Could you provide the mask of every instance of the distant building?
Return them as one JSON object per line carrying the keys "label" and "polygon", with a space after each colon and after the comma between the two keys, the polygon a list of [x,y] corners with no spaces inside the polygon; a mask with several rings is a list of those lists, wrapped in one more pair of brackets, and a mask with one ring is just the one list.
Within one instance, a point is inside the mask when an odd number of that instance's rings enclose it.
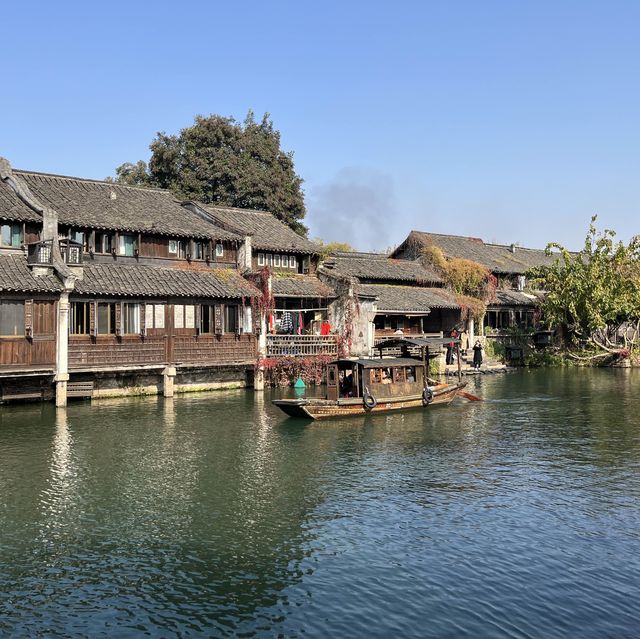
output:
{"label": "distant building", "polygon": [[495,300],[489,303],[484,320],[484,326],[498,331],[515,327],[525,328],[533,326],[534,315],[538,307],[540,292],[529,290],[526,279],[526,273],[532,267],[552,265],[556,257],[547,255],[544,250],[525,248],[513,244],[505,245],[486,243],[482,239],[462,236],[430,233],[412,230],[401,244],[391,253],[390,257],[413,262],[421,256],[425,248],[432,246],[439,247],[447,258],[462,258],[471,260],[487,268],[496,278],[498,283]]}

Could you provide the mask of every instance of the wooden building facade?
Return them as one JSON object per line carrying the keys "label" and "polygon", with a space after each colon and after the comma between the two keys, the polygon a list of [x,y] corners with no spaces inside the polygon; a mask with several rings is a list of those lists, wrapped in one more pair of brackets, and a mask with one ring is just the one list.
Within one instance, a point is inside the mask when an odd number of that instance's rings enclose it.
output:
{"label": "wooden building facade", "polygon": [[251,384],[257,355],[256,320],[251,303],[260,293],[238,270],[238,255],[245,238],[215,225],[210,219],[186,209],[166,191],[122,186],[117,184],[12,170],[6,160],[0,160],[0,391],[0,399],[55,397],[58,405],[65,405],[67,396],[120,395],[141,392],[164,392]]}

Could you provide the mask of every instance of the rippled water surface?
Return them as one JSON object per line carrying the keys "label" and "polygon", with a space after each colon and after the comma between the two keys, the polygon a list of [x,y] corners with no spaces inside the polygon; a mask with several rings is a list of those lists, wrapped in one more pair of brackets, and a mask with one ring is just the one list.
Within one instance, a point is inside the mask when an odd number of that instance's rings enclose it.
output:
{"label": "rippled water surface", "polygon": [[469,389],[487,398],[482,404],[458,401],[449,407],[323,423],[290,421],[270,405],[271,395],[240,391],[175,398],[76,403],[58,414],[50,404],[0,408],[0,637],[181,637],[198,636],[375,637],[640,637],[640,371],[575,371],[527,372],[478,379]]}

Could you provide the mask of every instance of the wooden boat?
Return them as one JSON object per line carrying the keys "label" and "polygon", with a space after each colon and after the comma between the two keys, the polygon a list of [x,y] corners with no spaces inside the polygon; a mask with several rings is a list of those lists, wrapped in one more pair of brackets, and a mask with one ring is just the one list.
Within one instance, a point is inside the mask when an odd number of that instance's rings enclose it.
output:
{"label": "wooden boat", "polygon": [[[327,393],[325,398],[310,398],[273,400],[273,404],[292,417],[311,419],[321,419],[352,416],[406,409],[426,408],[436,405],[449,404],[467,384],[461,381],[460,369],[457,383],[439,383],[429,378],[427,364],[435,346],[460,342],[446,338],[402,338],[390,340],[379,345],[381,357],[374,359],[340,359],[327,364]],[[402,357],[383,357],[383,350],[400,348]],[[411,351],[419,350],[419,356],[412,356]]]}

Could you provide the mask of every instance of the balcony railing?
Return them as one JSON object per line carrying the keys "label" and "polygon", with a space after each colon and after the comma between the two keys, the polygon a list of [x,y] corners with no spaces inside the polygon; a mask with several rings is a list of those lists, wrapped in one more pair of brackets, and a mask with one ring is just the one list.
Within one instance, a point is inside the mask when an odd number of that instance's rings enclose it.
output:
{"label": "balcony railing", "polygon": [[[53,259],[53,240],[44,240],[39,242],[33,243],[28,245],[28,255],[27,259],[29,264],[51,264]],[[69,239],[62,239],[58,241],[62,258],[66,264],[73,265],[78,265],[82,264],[82,244]]]}
{"label": "balcony railing", "polygon": [[320,336],[312,335],[267,335],[267,357],[282,357],[324,355],[337,356],[338,352],[337,341],[337,336],[333,335]]}

